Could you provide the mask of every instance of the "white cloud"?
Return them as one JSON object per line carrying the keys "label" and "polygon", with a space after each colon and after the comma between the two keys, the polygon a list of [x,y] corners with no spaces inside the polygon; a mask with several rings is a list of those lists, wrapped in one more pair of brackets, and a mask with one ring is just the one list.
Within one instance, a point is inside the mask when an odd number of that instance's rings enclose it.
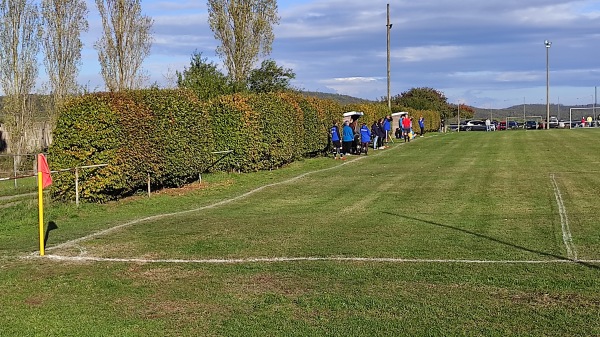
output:
{"label": "white cloud", "polygon": [[327,80],[322,80],[321,83],[338,84],[336,83],[343,84],[360,84],[371,83],[380,79],[381,78],[369,77],[346,77],[344,78],[335,78]]}
{"label": "white cloud", "polygon": [[458,46],[443,46],[433,45],[431,46],[424,46],[403,48],[392,53],[393,57],[406,62],[413,62],[436,61],[461,57],[465,54],[464,47]]}
{"label": "white cloud", "polygon": [[373,94],[382,90],[385,86],[381,78],[373,77],[360,77],[349,77],[325,79],[318,81],[319,83],[332,90],[336,93],[355,96],[361,96],[367,93]]}
{"label": "white cloud", "polygon": [[495,82],[538,82],[544,78],[546,73],[525,71],[524,72],[510,71],[504,72],[482,71],[477,71],[473,72],[457,72],[451,74],[448,76],[466,81]]}

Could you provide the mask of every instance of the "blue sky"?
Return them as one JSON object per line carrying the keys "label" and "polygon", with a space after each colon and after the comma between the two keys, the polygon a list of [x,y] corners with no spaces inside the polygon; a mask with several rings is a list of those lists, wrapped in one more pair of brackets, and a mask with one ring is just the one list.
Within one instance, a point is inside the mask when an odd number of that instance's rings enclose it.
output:
{"label": "blue sky", "polygon": [[[431,87],[442,91],[450,102],[461,102],[485,108],[497,108],[526,103],[546,103],[546,50],[543,40],[553,41],[549,53],[550,77],[550,102],[565,104],[591,104],[594,100],[594,87],[600,85],[600,0],[569,1],[565,0],[471,0],[451,1],[431,0],[409,1],[387,0],[286,0],[279,2],[280,24],[275,27],[275,40],[271,57],[279,64],[294,70],[297,76],[292,85],[306,90],[336,93],[371,99],[385,96],[387,91],[386,70],[386,3],[390,4],[391,24],[391,91],[393,96],[414,87]],[[221,64],[215,53],[217,42],[207,24],[206,0],[142,0],[143,12],[155,20],[153,28],[154,40],[151,56],[146,59],[144,66],[152,81],[166,87],[173,84],[173,74],[189,65],[190,56],[196,50],[215,63]],[[85,46],[79,81],[93,90],[104,90],[93,45],[100,35],[100,23],[94,1],[88,1],[90,30],[82,36]]]}

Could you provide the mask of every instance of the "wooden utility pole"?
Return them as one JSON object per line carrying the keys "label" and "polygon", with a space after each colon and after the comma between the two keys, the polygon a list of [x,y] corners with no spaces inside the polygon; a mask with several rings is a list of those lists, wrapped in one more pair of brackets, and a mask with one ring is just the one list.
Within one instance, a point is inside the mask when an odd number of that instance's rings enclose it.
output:
{"label": "wooden utility pole", "polygon": [[391,5],[387,4],[387,23],[386,27],[387,33],[387,97],[388,107],[391,111],[391,106],[390,85],[390,31],[392,27],[392,24],[390,24],[390,6]]}

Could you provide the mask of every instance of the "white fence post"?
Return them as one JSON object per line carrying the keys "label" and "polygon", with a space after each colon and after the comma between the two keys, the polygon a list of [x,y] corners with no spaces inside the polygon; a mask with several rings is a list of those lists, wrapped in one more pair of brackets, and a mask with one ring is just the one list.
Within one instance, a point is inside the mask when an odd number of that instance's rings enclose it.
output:
{"label": "white fence post", "polygon": [[78,167],[75,167],[75,183],[76,201],[76,205],[79,206],[79,183],[78,185],[79,172]]}

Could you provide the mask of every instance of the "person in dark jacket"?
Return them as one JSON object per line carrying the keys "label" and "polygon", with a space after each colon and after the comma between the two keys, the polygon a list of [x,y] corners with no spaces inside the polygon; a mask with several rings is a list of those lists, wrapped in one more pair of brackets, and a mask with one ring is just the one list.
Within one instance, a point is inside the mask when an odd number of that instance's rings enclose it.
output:
{"label": "person in dark jacket", "polygon": [[371,139],[371,133],[368,127],[364,121],[360,129],[361,145],[362,152],[363,151],[367,156],[368,152],[368,149],[369,143]]}
{"label": "person in dark jacket", "polygon": [[384,149],[384,143],[386,139],[386,132],[384,128],[384,123],[385,119],[383,118],[381,118],[378,122],[379,130],[378,128],[379,135],[378,133],[379,139],[378,148],[380,149]]}
{"label": "person in dark jacket", "polygon": [[371,128],[371,132],[373,139],[373,147],[375,151],[378,147],[379,135],[380,132],[377,130],[379,130],[379,126],[377,121],[376,121],[372,124]]}
{"label": "person in dark jacket", "polygon": [[343,157],[340,152],[341,146],[341,141],[339,129],[335,120],[330,130],[330,134],[334,150],[334,159],[337,160],[339,154],[340,158]]}

